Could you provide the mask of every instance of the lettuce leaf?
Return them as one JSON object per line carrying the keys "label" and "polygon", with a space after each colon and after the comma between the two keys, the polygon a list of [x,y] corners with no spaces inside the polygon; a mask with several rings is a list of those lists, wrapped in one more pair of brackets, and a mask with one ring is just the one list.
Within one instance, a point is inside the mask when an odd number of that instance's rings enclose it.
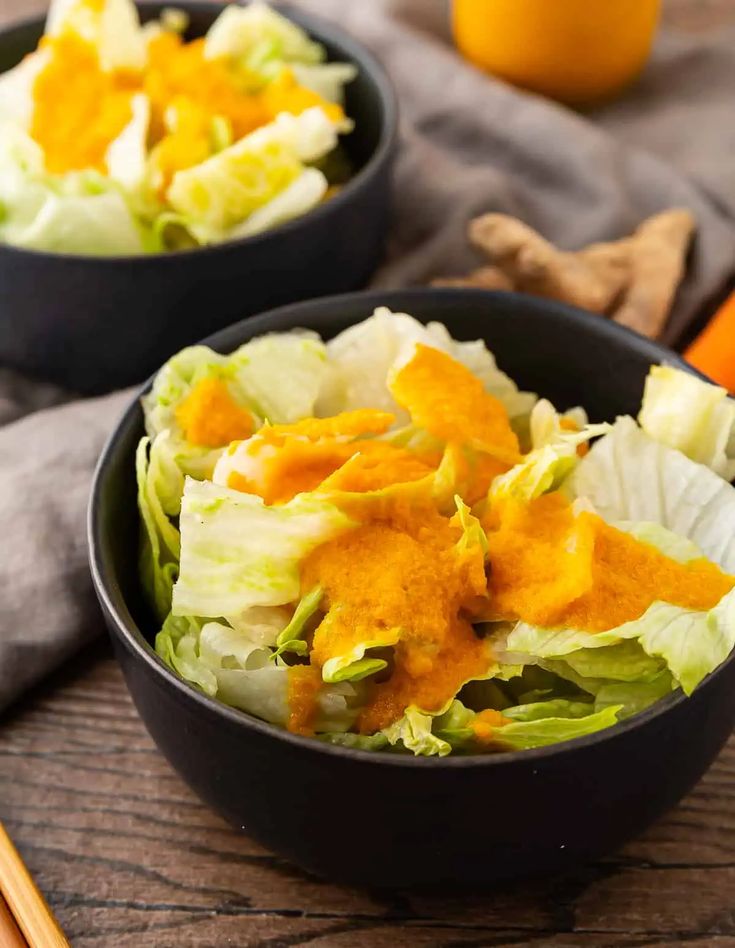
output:
{"label": "lettuce leaf", "polygon": [[[218,242],[247,234],[249,226],[260,230],[269,219],[281,222],[305,211],[309,202],[318,203],[326,190],[327,184],[323,174],[313,168],[304,180],[304,164],[324,156],[337,145],[338,130],[321,108],[311,108],[296,116],[283,112],[272,122],[259,128],[200,164],[176,173],[167,192],[167,200],[193,237],[202,244]],[[299,178],[302,182],[287,198],[283,195]],[[279,195],[281,199],[277,205],[271,204]],[[253,225],[252,220],[256,212],[260,212]]]}
{"label": "lettuce leaf", "polygon": [[441,349],[462,363],[481,379],[487,391],[502,401],[512,418],[529,412],[536,399],[534,395],[520,392],[510,378],[498,368],[494,358],[482,341],[460,342],[454,341],[441,323],[431,323],[425,326],[410,315],[392,312],[381,306],[366,320],[345,330],[326,344],[333,371],[326,381],[317,407],[320,414],[329,415],[352,409],[371,408],[391,412],[396,415],[398,424],[407,424],[410,420],[407,412],[398,406],[388,388],[388,379],[394,369],[409,357],[417,343]]}
{"label": "lettuce leaf", "polygon": [[234,615],[229,615],[225,617],[228,624],[237,632],[250,642],[260,647],[275,647],[279,637],[291,620],[289,610],[284,607],[268,607],[254,606]]}
{"label": "lettuce leaf", "polygon": [[602,683],[595,693],[595,710],[599,711],[610,706],[620,706],[619,718],[623,719],[632,715],[639,713],[668,695],[675,689],[676,685],[669,671],[665,671],[649,681],[627,682],[610,682]]}
{"label": "lettuce leaf", "polygon": [[[48,61],[48,51],[38,50],[25,56],[16,66],[0,75],[0,124],[7,124],[26,131],[30,129],[34,107],[33,91],[36,78]],[[3,128],[3,135],[7,134]]]}
{"label": "lettuce leaf", "polygon": [[326,57],[326,52],[320,44],[312,41],[304,30],[260,0],[255,0],[246,6],[228,5],[217,18],[210,28],[205,39],[205,54],[207,58],[216,59],[221,57],[242,60],[251,65],[259,51],[266,47],[269,59],[279,62],[299,62],[309,64],[321,63]]}
{"label": "lettuce leaf", "polygon": [[735,476],[735,400],[730,398],[725,389],[703,381],[690,373],[667,366],[652,366],[646,381],[642,405],[638,420],[643,430],[652,438],[683,453],[694,461],[705,465],[729,481]]}
{"label": "lettuce leaf", "polygon": [[345,86],[354,80],[358,74],[357,68],[352,63],[331,62],[316,64],[294,63],[291,68],[298,84],[311,90],[328,102],[343,105],[345,98]]}
{"label": "lettuce leaf", "polygon": [[[582,433],[589,424],[586,412],[581,408],[574,408],[562,413],[557,412],[553,405],[547,399],[540,399],[533,407],[529,420],[529,431],[532,449],[538,449],[550,444],[556,444],[562,439]],[[577,445],[585,443],[592,435],[578,439]]]}
{"label": "lettuce leaf", "polygon": [[[495,734],[498,744],[510,750],[523,750],[546,746],[592,734],[612,726],[617,722],[621,706],[609,706],[582,717],[562,716],[536,717],[528,720],[515,721],[496,729]],[[547,703],[553,707],[558,704],[556,701]],[[502,713],[507,716],[509,708]]]}
{"label": "lettuce leaf", "polygon": [[194,615],[214,618],[239,613],[253,606],[274,606],[299,600],[299,566],[304,557],[317,546],[353,526],[353,522],[328,501],[315,495],[300,494],[287,504],[267,508],[260,498],[206,482],[199,482],[187,477],[180,516],[181,550],[179,577],[173,591],[173,611],[175,615]]}
{"label": "lettuce leaf", "polygon": [[150,235],[136,219],[124,195],[114,182],[94,171],[73,172],[60,176],[47,175],[43,168],[43,155],[38,145],[18,127],[8,122],[0,124],[0,241],[31,249],[74,254],[94,254],[98,256],[141,253],[152,246]]}
{"label": "lettuce leaf", "polygon": [[104,0],[98,3],[83,2],[79,0],[52,0],[46,21],[45,32],[49,37],[68,32],[75,34],[94,46],[97,51],[102,68],[106,71],[141,71],[145,64],[145,40],[135,5],[131,0]]}
{"label": "lettuce leaf", "polygon": [[592,711],[591,702],[585,701],[556,698],[546,701],[525,703],[504,709],[503,716],[517,722],[526,722],[537,721],[552,718],[563,719],[561,718],[575,719],[588,717]]}
{"label": "lettuce leaf", "polygon": [[681,537],[657,523],[648,522],[618,521],[613,524],[617,529],[630,534],[638,540],[654,547],[671,559],[681,563],[686,563],[703,557],[703,553],[695,543],[685,537]]}
{"label": "lettuce leaf", "polygon": [[[218,622],[206,622],[188,617],[168,616],[156,639],[156,650],[160,657],[182,677],[210,696],[282,727],[288,722],[288,668],[284,664],[269,662],[270,649],[262,647],[237,630]],[[351,685],[325,686],[318,698],[317,730],[343,732],[353,725],[356,714],[354,690]]]}
{"label": "lettuce leaf", "polygon": [[137,498],[142,524],[140,559],[140,573],[144,587],[160,622],[170,612],[173,585],[177,575],[180,546],[179,532],[168,518],[163,503],[170,498],[166,469],[157,450],[156,443],[144,437],[139,443],[136,453]]}
{"label": "lettuce leaf", "polygon": [[729,573],[735,573],[735,534],[731,526],[735,521],[735,489],[707,467],[693,461],[680,452],[654,440],[639,428],[630,417],[617,419],[612,431],[595,443],[563,488],[573,496],[589,499],[600,516],[609,522],[628,521],[657,523],[673,533],[694,543],[706,557]]}
{"label": "lettuce leaf", "polygon": [[[494,749],[525,750],[557,743],[594,733],[617,723],[620,706],[610,706],[596,710],[591,703],[561,699],[553,699],[548,701],[531,703],[503,709],[503,716],[512,719],[510,723],[500,725],[493,729]],[[477,749],[478,745],[474,735],[473,723],[477,715],[456,699],[444,714],[436,718],[435,736],[448,744],[451,748],[460,750]]]}
{"label": "lettuce leaf", "polygon": [[323,597],[323,590],[320,586],[316,586],[302,598],[297,606],[291,619],[278,636],[275,643],[277,647],[270,657],[274,661],[285,652],[292,652],[298,655],[305,655],[309,649],[303,637],[304,630],[307,622],[317,613]]}
{"label": "lettuce leaf", "polygon": [[349,749],[355,749],[373,752],[383,751],[390,746],[388,739],[383,732],[378,731],[373,735],[364,735],[351,732],[336,732],[319,735],[320,739],[327,743]]}
{"label": "lettuce leaf", "polygon": [[105,161],[110,178],[117,182],[131,194],[139,193],[143,187],[147,171],[147,140],[150,121],[151,107],[149,98],[145,94],[139,93],[133,96],[131,102],[132,117],[120,133],[108,146],[105,156]]}
{"label": "lettuce leaf", "polygon": [[313,415],[316,401],[328,370],[326,348],[316,333],[301,331],[262,336],[240,347],[230,358],[236,373],[237,383],[258,414],[272,424],[290,424]]}
{"label": "lettuce leaf", "polygon": [[[257,417],[277,423],[290,423],[313,414],[314,404],[327,369],[325,348],[315,333],[269,334],[245,344],[229,356],[223,356],[204,346],[193,346],[184,349],[170,359],[157,374],[151,390],[142,400],[147,433],[152,437],[168,432],[165,448],[172,465],[177,465],[181,473],[200,480],[213,478],[218,463],[222,458],[222,480],[216,475],[216,481],[226,484],[230,459],[223,457],[223,448],[213,449],[187,443],[176,419],[176,410],[198,383],[207,378],[218,378],[225,382],[239,403],[246,405]],[[179,483],[178,503],[183,489],[183,477]],[[177,508],[168,511],[173,515],[179,513]]]}
{"label": "lettuce leaf", "polygon": [[265,203],[253,211],[241,225],[235,227],[230,231],[228,239],[237,239],[252,236],[280,225],[303,215],[318,205],[326,195],[329,186],[326,176],[317,168],[306,168],[291,183]]}
{"label": "lettuce leaf", "polygon": [[451,753],[452,748],[449,743],[432,733],[433,716],[424,713],[414,707],[409,707],[402,718],[381,732],[392,746],[400,745],[417,756],[445,756]]}
{"label": "lettuce leaf", "polygon": [[[614,648],[630,640],[636,640],[648,657],[662,660],[686,693],[690,694],[703,679],[725,661],[735,645],[735,591],[729,593],[710,611],[693,611],[661,602],[653,603],[642,617],[605,632],[592,633],[576,630],[547,630],[519,623],[508,638],[507,650],[531,661],[535,659],[562,658],[569,664],[572,654],[585,653],[582,658],[587,664],[580,673],[586,676],[618,679],[624,674],[634,675],[636,668],[644,680],[654,677],[658,670],[644,662],[636,665],[629,654]],[[599,656],[593,659],[588,651],[599,650]]]}
{"label": "lettuce leaf", "polygon": [[504,474],[495,478],[489,490],[488,497],[492,501],[507,497],[512,497],[527,502],[532,500],[547,492],[558,488],[574,469],[580,460],[577,451],[579,445],[590,439],[607,433],[610,427],[608,424],[587,425],[580,432],[560,432],[553,441],[533,450],[520,462]]}

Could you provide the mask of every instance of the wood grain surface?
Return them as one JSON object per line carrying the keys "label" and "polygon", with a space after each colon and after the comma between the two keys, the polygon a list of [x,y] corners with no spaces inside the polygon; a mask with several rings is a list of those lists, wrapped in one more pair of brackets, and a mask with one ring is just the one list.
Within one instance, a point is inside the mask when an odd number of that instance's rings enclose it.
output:
{"label": "wood grain surface", "polygon": [[[406,948],[513,945],[558,948],[675,945],[735,946],[735,738],[693,794],[643,836],[609,858],[565,876],[459,895],[354,889],[315,880],[229,828],[197,800],[157,752],[133,708],[117,668],[103,643],[83,654],[0,721],[0,815],[75,948],[167,948],[171,946],[261,946],[267,948],[308,945],[318,948]],[[668,0],[665,19],[674,27],[697,30],[735,21],[735,0]],[[40,0],[0,0],[0,22],[44,8]]]}

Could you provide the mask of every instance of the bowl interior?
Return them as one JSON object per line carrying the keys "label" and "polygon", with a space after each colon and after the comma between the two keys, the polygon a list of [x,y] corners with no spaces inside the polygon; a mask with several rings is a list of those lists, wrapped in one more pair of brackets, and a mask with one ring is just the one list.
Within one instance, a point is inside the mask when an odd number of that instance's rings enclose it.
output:
{"label": "bowl interior", "polygon": [[[345,61],[355,63],[360,68],[357,77],[346,88],[346,111],[355,121],[355,129],[341,140],[355,174],[365,166],[376,151],[387,129],[385,110],[373,72],[366,67],[369,58],[361,47],[325,21],[318,20],[287,4],[275,3],[276,8],[300,25],[325,46],[329,61]],[[9,70],[35,49],[43,33],[44,19],[39,18],[14,25],[0,32],[0,73]],[[143,23],[159,17],[162,11],[173,6],[185,10],[191,20],[185,38],[192,39],[203,35],[224,7],[222,3],[204,2],[187,2],[183,0],[179,3],[143,2],[136,4]]]}
{"label": "bowl interior", "polygon": [[[619,414],[637,414],[649,365],[666,361],[681,368],[688,368],[680,358],[655,344],[609,322],[565,306],[515,294],[449,290],[410,290],[406,291],[361,293],[292,305],[237,324],[204,341],[220,352],[228,352],[249,339],[267,332],[304,328],[315,329],[326,339],[370,315],[376,306],[385,305],[396,311],[408,312],[425,322],[441,320],[458,340],[484,339],[502,368],[523,388],[549,398],[559,408],[584,405],[593,421],[612,420]],[[102,455],[92,501],[92,532],[93,554],[106,596],[129,637],[150,645],[157,629],[142,595],[137,570],[138,519],[134,470],[135,447],[143,433],[142,412],[136,400],[129,408]]]}

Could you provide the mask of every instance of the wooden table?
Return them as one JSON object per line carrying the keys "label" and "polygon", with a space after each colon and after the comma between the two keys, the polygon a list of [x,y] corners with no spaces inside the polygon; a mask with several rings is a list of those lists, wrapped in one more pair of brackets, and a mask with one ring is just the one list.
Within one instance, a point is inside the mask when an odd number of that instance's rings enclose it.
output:
{"label": "wooden table", "polygon": [[[313,879],[229,828],[194,797],[157,752],[139,720],[106,645],[99,644],[50,681],[3,720],[0,732],[0,814],[75,947],[135,948],[177,946],[326,946],[340,948],[383,946],[609,946],[690,945],[735,946],[735,738],[697,789],[673,812],[616,855],[562,877],[454,897],[349,888]],[[668,0],[667,19],[678,26],[695,30],[735,20],[735,0]],[[0,0],[0,21],[42,7],[36,0]]]}

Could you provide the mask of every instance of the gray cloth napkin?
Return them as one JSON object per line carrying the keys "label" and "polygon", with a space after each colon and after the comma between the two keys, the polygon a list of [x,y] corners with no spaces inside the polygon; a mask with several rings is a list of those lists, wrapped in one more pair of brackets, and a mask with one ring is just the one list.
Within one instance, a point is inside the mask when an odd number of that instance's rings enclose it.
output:
{"label": "gray cloth napkin", "polygon": [[[336,20],[367,44],[386,65],[398,88],[402,110],[402,139],[395,186],[395,213],[385,262],[373,281],[381,288],[426,282],[434,276],[465,272],[478,262],[464,239],[468,218],[491,209],[518,216],[566,248],[629,233],[642,218],[670,206],[688,206],[698,218],[698,235],[689,272],[666,331],[668,343],[681,338],[704,303],[719,292],[735,272],[735,125],[731,120],[735,86],[735,32],[722,31],[698,36],[661,35],[652,61],[638,87],[617,102],[585,117],[486,77],[460,59],[447,41],[445,0],[301,0],[304,8]],[[94,463],[106,436],[130,395],[126,393],[80,402],[51,387],[37,385],[0,370],[0,710],[102,628],[86,569],[85,508]]]}

